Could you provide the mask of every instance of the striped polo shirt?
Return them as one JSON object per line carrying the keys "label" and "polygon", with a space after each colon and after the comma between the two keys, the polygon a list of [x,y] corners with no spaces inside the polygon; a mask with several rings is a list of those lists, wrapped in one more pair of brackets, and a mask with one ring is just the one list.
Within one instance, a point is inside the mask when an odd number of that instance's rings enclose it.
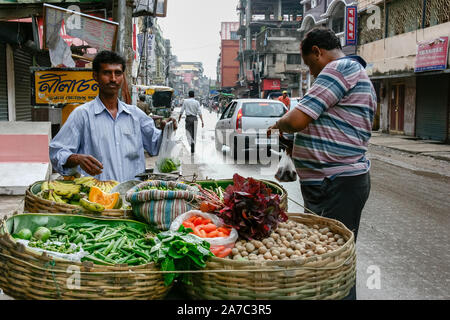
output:
{"label": "striped polo shirt", "polygon": [[295,134],[294,146],[292,155],[301,183],[305,185],[321,184],[324,178],[334,179],[339,176],[353,176],[363,174],[370,170],[370,162],[365,156],[370,138],[374,115],[376,111],[376,94],[372,84],[364,68],[366,63],[359,57],[350,58],[345,57],[329,63],[321,72],[310,89],[296,107],[314,120],[303,130]]}

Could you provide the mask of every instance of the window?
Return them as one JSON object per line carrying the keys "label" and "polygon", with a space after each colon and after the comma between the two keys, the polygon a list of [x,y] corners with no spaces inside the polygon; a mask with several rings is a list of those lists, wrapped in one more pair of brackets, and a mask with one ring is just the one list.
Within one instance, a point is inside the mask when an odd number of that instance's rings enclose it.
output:
{"label": "window", "polygon": [[234,102],[229,109],[229,110],[226,116],[226,119],[228,119],[232,117],[234,113],[236,108],[237,102]]}
{"label": "window", "polygon": [[285,108],[284,104],[280,103],[267,102],[260,103],[259,101],[254,103],[243,103],[243,116],[248,117],[279,117],[283,116],[286,112],[286,108]]}
{"label": "window", "polygon": [[276,64],[276,56],[278,55],[274,54],[273,55],[272,61],[273,59],[272,63],[275,64]]}
{"label": "window", "polygon": [[288,54],[287,57],[287,64],[293,65],[297,65],[301,64],[301,55],[299,54]]}
{"label": "window", "polygon": [[230,33],[230,39],[233,40],[239,40],[239,37],[237,33],[238,32],[232,31]]}

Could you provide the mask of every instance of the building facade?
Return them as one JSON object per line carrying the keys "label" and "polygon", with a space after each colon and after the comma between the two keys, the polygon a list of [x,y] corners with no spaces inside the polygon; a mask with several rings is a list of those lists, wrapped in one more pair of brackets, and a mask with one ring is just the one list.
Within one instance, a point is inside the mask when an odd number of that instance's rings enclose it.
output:
{"label": "building facade", "polygon": [[219,68],[219,73],[218,77],[220,85],[220,89],[226,91],[230,92],[232,88],[234,88],[239,78],[239,61],[237,60],[239,51],[239,38],[236,31],[239,29],[239,22],[221,22],[221,42]]}
{"label": "building facade", "polygon": [[[287,55],[278,51],[276,41],[298,43],[297,38],[287,31],[275,31],[272,29],[285,29],[294,32],[300,27],[303,13],[303,8],[298,0],[278,0],[274,1],[254,0],[240,0],[238,4],[239,20],[239,27],[238,31],[239,39],[239,52],[238,59],[240,64],[239,73],[239,80],[235,88],[236,95],[243,97],[260,97],[269,91],[277,91],[281,90],[281,83],[284,79],[291,78],[289,82],[299,82],[295,80],[296,76],[290,77],[287,66]],[[256,44],[261,37],[268,37],[272,34],[279,34],[270,38],[270,42],[274,43],[263,43],[259,46]],[[299,54],[299,47],[298,49],[295,54]],[[283,48],[288,49],[289,45]],[[280,37],[285,39],[275,39]],[[296,56],[291,59],[297,59]],[[276,71],[272,70],[274,67]]]}
{"label": "building facade", "polygon": [[[444,46],[446,39],[450,38],[450,2],[446,0],[414,0],[372,1],[367,0],[359,2],[359,29],[358,52],[368,63],[367,71],[373,82],[378,95],[380,118],[380,128],[383,132],[439,141],[448,143],[450,139],[450,75],[448,51],[448,45]],[[424,59],[431,61],[436,58],[439,50],[447,55],[446,61],[427,69],[438,69],[431,71],[425,71],[419,67]],[[423,46],[427,50],[420,50]]]}

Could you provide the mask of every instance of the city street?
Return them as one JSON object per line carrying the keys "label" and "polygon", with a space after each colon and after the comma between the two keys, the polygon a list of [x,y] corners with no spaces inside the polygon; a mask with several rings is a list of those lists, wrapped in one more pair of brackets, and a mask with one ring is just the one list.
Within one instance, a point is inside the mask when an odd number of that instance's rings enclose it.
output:
{"label": "city street", "polygon": [[[417,164],[417,157],[401,157],[400,152],[388,151],[397,155],[398,161],[389,163],[378,159],[388,158],[388,154],[382,149],[371,145],[368,156],[372,158],[371,181],[371,193],[362,215],[357,245],[357,287],[358,299],[364,300],[377,299],[449,299],[448,282],[450,278],[450,251],[448,250],[450,221],[448,201],[450,194],[450,178],[437,171],[433,173],[413,169],[413,163]],[[262,174],[260,165],[240,165],[225,163],[220,153],[215,151],[214,140],[214,127],[218,118],[217,114],[204,110],[205,127],[198,126],[196,154],[194,158],[201,176],[218,179],[231,178],[235,172],[245,177],[261,178],[275,181],[274,172],[270,175]],[[303,206],[299,181],[287,183],[281,183],[288,192],[289,197]],[[187,146],[183,118],[175,135]],[[301,206],[289,200],[289,212],[305,212]],[[442,168],[450,169],[450,163],[443,161]],[[379,283],[373,279],[379,274]]]}

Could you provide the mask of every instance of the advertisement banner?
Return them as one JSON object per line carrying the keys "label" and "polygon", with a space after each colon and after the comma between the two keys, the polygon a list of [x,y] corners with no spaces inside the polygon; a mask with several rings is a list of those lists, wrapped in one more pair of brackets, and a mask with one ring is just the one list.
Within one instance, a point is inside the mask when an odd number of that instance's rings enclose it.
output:
{"label": "advertisement banner", "polygon": [[345,45],[347,46],[352,45],[356,45],[357,43],[357,7],[355,6],[347,6],[346,9],[346,14],[345,35]]}
{"label": "advertisement banner", "polygon": [[262,90],[264,91],[269,90],[280,90],[281,88],[281,83],[280,79],[264,79],[263,82],[263,86]]}
{"label": "advertisement banner", "polygon": [[32,105],[48,105],[52,104],[85,103],[95,99],[98,93],[98,83],[92,78],[92,69],[76,68],[34,68],[32,71]]}
{"label": "advertisement banner", "polygon": [[415,72],[420,72],[436,70],[442,70],[446,69],[447,65],[448,57],[448,42],[449,38],[446,36],[429,41],[419,42],[417,46],[417,51],[415,67]]}

